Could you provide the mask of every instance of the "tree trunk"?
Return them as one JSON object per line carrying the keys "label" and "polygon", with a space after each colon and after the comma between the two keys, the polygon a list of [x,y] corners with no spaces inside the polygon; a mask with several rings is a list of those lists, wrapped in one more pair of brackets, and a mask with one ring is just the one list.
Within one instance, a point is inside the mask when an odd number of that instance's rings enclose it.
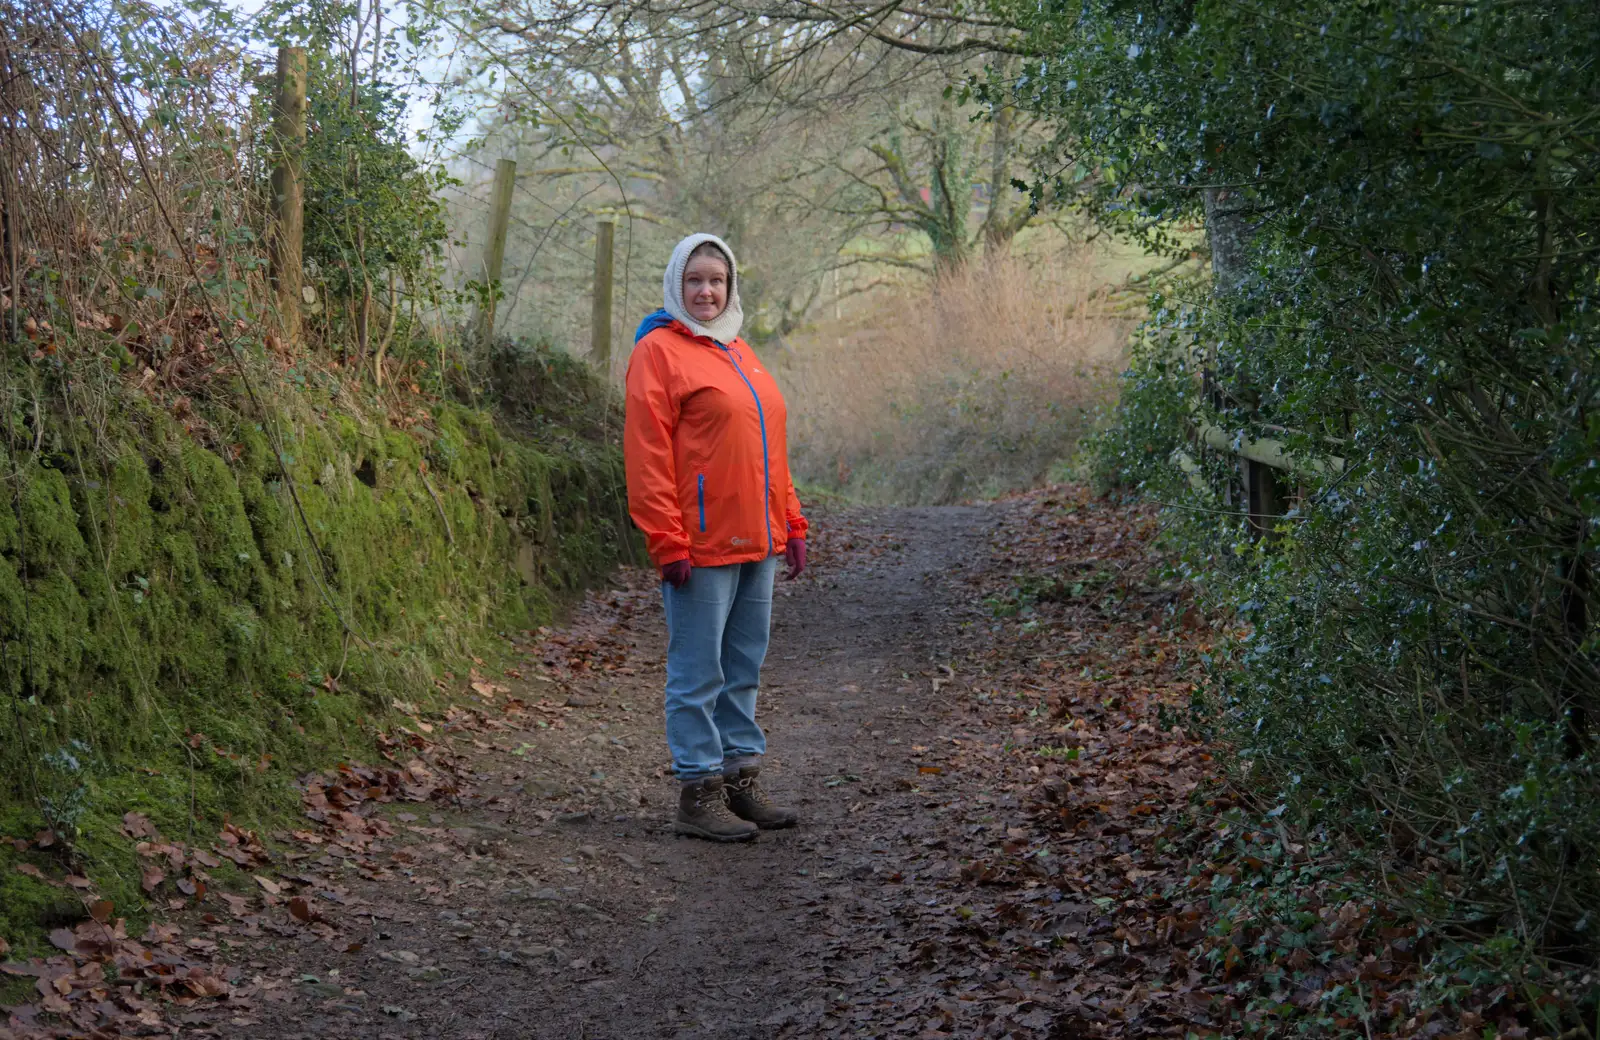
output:
{"label": "tree trunk", "polygon": [[1203,195],[1207,235],[1212,259],[1215,292],[1219,294],[1235,289],[1248,273],[1246,242],[1248,235],[1247,219],[1243,201],[1234,190],[1222,188],[1208,188]]}
{"label": "tree trunk", "polygon": [[957,128],[958,117],[953,100],[947,97],[942,102],[934,121],[934,139],[932,151],[931,222],[930,233],[937,271],[942,273],[960,269],[968,260],[967,221],[971,206],[971,183],[966,175],[962,144]]}
{"label": "tree trunk", "polygon": [[[1014,234],[1010,218],[1011,207],[1006,204],[1011,192],[1011,157],[1015,135],[1016,108],[1007,97],[997,103],[992,120],[992,135],[988,211],[984,224],[985,248],[992,253],[998,253],[1008,246]],[[1009,90],[1016,59],[1005,55],[998,62],[997,75],[1005,89]]]}

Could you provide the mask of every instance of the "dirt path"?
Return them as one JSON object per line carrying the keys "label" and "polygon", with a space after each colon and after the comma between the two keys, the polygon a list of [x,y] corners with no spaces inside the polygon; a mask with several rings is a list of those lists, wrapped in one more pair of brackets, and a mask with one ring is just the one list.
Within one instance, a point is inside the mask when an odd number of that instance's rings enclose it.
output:
{"label": "dirt path", "polygon": [[939,754],[929,746],[958,735],[945,725],[931,679],[950,658],[949,637],[972,607],[955,594],[963,566],[972,566],[993,517],[982,508],[852,512],[818,540],[810,577],[779,589],[762,706],[771,745],[767,771],[774,793],[800,807],[805,826],[732,848],[677,838],[666,830],[676,789],[666,777],[658,708],[665,640],[654,590],[642,575],[625,589],[591,603],[568,631],[540,648],[571,708],[561,730],[529,730],[497,736],[493,744],[522,754],[484,753],[473,764],[479,789],[548,796],[499,811],[434,813],[395,824],[414,870],[355,886],[345,899],[375,912],[370,939],[358,953],[330,956],[311,941],[274,950],[320,980],[299,985],[322,1003],[292,1001],[249,1031],[256,1036],[657,1037],[735,1038],[809,1032],[854,966],[836,952],[836,939],[870,919],[883,935],[899,907],[937,898],[930,884],[946,875],[940,814],[926,808]]}
{"label": "dirt path", "polygon": [[[265,981],[262,1018],[242,1017],[245,1035],[269,1037],[513,1037],[732,1040],[754,1036],[1061,1036],[1062,987],[1043,970],[1051,948],[1091,927],[1094,905],[1051,877],[1063,868],[1040,836],[1028,793],[1064,763],[1042,770],[1032,748],[1055,729],[1088,744],[1072,714],[1041,712],[1040,682],[1054,682],[1029,623],[1008,566],[1083,574],[1090,590],[1080,610],[1128,615],[1125,606],[1105,603],[1096,560],[1123,550],[1127,517],[1106,513],[1074,529],[1085,558],[1035,522],[1042,510],[1061,515],[1060,502],[1031,500],[982,508],[848,511],[823,519],[809,576],[779,589],[763,702],[772,789],[801,809],[804,826],[729,848],[670,835],[673,797],[658,718],[665,646],[657,592],[648,574],[589,602],[568,627],[541,640],[502,688],[544,707],[464,729],[471,758],[453,766],[470,783],[469,810],[414,813],[387,806],[395,836],[355,864],[336,847],[307,858],[302,891],[323,895],[339,927],[300,931],[253,962]],[[1081,655],[1098,640],[1122,647],[1128,634],[1105,624],[1098,637],[1066,628],[1067,652]],[[1085,855],[1130,861],[1128,838],[1109,850],[1083,836]]]}
{"label": "dirt path", "polygon": [[[676,794],[660,729],[665,635],[654,575],[633,571],[583,605],[566,626],[515,641],[512,668],[440,681],[457,699],[442,714],[395,702],[411,721],[388,738],[385,762],[306,779],[306,829],[275,834],[277,852],[235,829],[205,849],[173,846],[152,834],[141,848],[152,863],[186,871],[171,918],[111,943],[92,921],[58,937],[70,955],[18,969],[37,976],[46,999],[12,1014],[17,1036],[57,1036],[41,1013],[175,1030],[178,1035],[277,1038],[497,1038],[1008,1037],[1173,1036],[1209,1021],[1184,949],[1203,940],[1204,915],[1166,901],[1187,869],[1161,820],[1195,788],[1204,749],[1157,717],[1190,690],[1178,652],[1191,619],[1152,578],[1151,517],[1063,489],[982,508],[841,511],[817,517],[812,570],[797,583],[780,583],[763,696],[770,788],[802,811],[802,826],[732,848],[676,837],[669,830]],[[205,891],[218,855],[236,861],[259,888]],[[102,968],[114,960],[126,982],[116,1005],[99,996]],[[130,834],[149,827],[130,813]]]}
{"label": "dirt path", "polygon": [[[836,567],[823,550],[815,578],[779,598],[764,693],[771,747],[768,768],[775,793],[799,806],[806,826],[733,849],[666,836],[671,787],[655,789],[649,809],[619,827],[593,828],[600,860],[633,849],[646,849],[642,887],[673,896],[654,925],[620,901],[617,925],[595,928],[573,951],[606,971],[556,974],[531,1007],[545,1023],[540,1036],[736,1038],[769,1035],[784,1023],[816,1014],[824,1003],[830,939],[868,912],[862,902],[876,898],[886,875],[905,869],[901,848],[929,836],[917,820],[920,794],[895,788],[894,779],[917,775],[917,747],[931,738],[929,682],[922,679],[957,612],[940,584],[980,536],[983,512],[971,509],[863,514],[852,527],[861,533]],[[653,717],[640,735],[641,756],[661,757]],[[645,632],[646,657],[655,661],[664,647],[657,631]],[[607,903],[605,874],[597,872],[588,895]]]}

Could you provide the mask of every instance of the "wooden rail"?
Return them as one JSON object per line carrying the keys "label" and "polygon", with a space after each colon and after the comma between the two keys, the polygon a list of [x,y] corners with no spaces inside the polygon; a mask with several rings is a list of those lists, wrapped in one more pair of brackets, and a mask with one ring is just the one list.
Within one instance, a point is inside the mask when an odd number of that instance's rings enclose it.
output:
{"label": "wooden rail", "polygon": [[[1285,498],[1280,489],[1279,473],[1307,480],[1341,474],[1348,463],[1340,456],[1290,455],[1282,441],[1270,438],[1250,438],[1238,431],[1231,432],[1194,414],[1191,428],[1195,441],[1205,448],[1236,457],[1241,461],[1241,478],[1246,496],[1246,517],[1256,538],[1272,537],[1276,523],[1285,513]],[[1171,461],[1184,473],[1189,486],[1209,498],[1214,497],[1213,489],[1205,479],[1199,463],[1187,452],[1180,448],[1172,452]]]}
{"label": "wooden rail", "polygon": [[[1233,456],[1238,459],[1245,500],[1245,514],[1253,535],[1257,538],[1273,538],[1277,522],[1285,515],[1290,496],[1285,493],[1283,475],[1296,479],[1296,483],[1323,479],[1341,474],[1348,463],[1343,457],[1329,454],[1290,454],[1283,440],[1271,437],[1251,438],[1239,430],[1229,430],[1210,421],[1202,414],[1203,402],[1197,398],[1191,407],[1189,419],[1194,442],[1201,448]],[[1184,473],[1191,487],[1211,489],[1204,479],[1199,462],[1179,448],[1171,459]],[[1202,396],[1219,403],[1227,399],[1208,369],[1202,376]],[[1274,427],[1291,436],[1297,431]]]}
{"label": "wooden rail", "polygon": [[1289,454],[1282,441],[1274,439],[1251,439],[1198,419],[1194,426],[1196,436],[1205,446],[1224,453],[1228,453],[1273,469],[1303,477],[1318,477],[1340,474],[1347,464],[1341,456],[1294,456]]}

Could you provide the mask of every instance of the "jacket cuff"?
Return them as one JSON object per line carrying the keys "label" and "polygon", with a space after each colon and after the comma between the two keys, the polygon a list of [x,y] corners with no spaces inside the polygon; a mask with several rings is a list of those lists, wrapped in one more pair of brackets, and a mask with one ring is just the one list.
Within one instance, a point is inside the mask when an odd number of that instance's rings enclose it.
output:
{"label": "jacket cuff", "polygon": [[809,528],[808,521],[803,517],[788,523],[787,534],[787,539],[806,539]]}
{"label": "jacket cuff", "polygon": [[678,550],[670,550],[655,558],[654,563],[659,568],[678,561],[690,559],[691,553],[687,548]]}

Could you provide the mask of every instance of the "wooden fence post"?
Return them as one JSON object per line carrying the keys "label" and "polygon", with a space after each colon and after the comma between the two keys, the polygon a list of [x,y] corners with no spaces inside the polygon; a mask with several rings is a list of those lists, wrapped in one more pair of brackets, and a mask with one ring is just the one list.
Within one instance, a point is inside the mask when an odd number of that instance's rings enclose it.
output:
{"label": "wooden fence post", "polygon": [[517,164],[514,159],[503,158],[497,161],[491,196],[491,208],[489,228],[484,257],[484,272],[486,284],[486,295],[479,313],[478,329],[479,343],[486,345],[492,341],[497,300],[507,239],[510,213]]}
{"label": "wooden fence post", "polygon": [[592,308],[591,359],[609,379],[612,333],[614,222],[606,220],[598,222],[594,267],[594,283]]}
{"label": "wooden fence post", "polygon": [[1275,525],[1286,511],[1277,473],[1273,467],[1254,459],[1241,459],[1246,495],[1248,519],[1254,538],[1276,538]]}
{"label": "wooden fence post", "polygon": [[[1212,256],[1214,298],[1220,299],[1233,292],[1247,275],[1248,209],[1233,189],[1208,188],[1202,192],[1208,242]],[[1254,459],[1240,459],[1248,525],[1255,540],[1274,537],[1277,520],[1283,515],[1285,502],[1274,468]],[[1232,395],[1216,385],[1216,374],[1208,369],[1203,377],[1219,408]]]}
{"label": "wooden fence post", "polygon": [[303,47],[280,47],[278,53],[275,109],[273,130],[276,159],[271,177],[274,229],[270,250],[270,272],[286,346],[298,347],[302,339],[303,236],[304,223],[301,164],[306,135],[307,55]]}

